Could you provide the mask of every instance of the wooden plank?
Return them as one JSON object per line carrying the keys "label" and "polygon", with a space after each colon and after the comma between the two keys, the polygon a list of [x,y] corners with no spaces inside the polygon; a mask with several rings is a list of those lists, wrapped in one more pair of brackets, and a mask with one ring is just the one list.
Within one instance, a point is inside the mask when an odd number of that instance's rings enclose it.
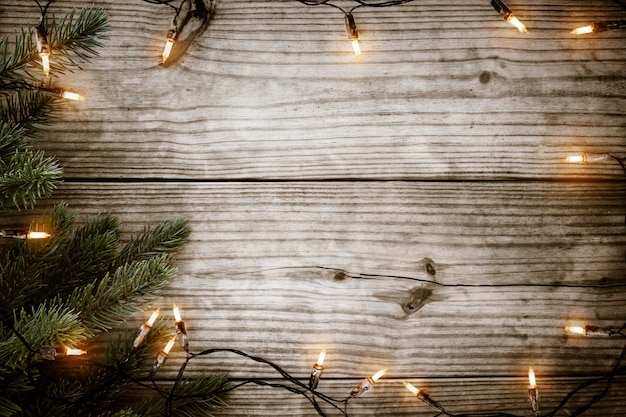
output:
{"label": "wooden plank", "polygon": [[[524,36],[502,20],[487,2],[417,2],[396,7],[355,11],[364,49],[363,62],[354,61],[345,38],[341,13],[330,7],[306,7],[294,1],[251,2],[222,0],[208,29],[196,39],[181,61],[169,67],[159,66],[159,57],[172,10],[142,2],[124,3],[114,0],[94,3],[109,10],[113,30],[100,59],[82,71],[60,77],[57,82],[87,95],[88,101],[68,104],[61,117],[38,142],[38,146],[59,157],[68,178],[284,179],[369,178],[387,179],[622,178],[623,172],[615,162],[571,166],[562,162],[565,155],[583,150],[624,155],[625,76],[626,46],[621,30],[577,38],[568,31],[592,20],[612,19],[622,11],[616,4],[599,5],[579,0],[562,7],[534,1],[515,7],[520,18],[524,17],[531,32]],[[9,1],[0,14],[2,34],[37,20],[36,7]],[[52,10],[60,14],[75,4],[59,0]]]}
{"label": "wooden plank", "polygon": [[[527,386],[528,381],[524,378],[457,378],[435,379],[420,378],[398,379],[383,378],[367,393],[358,398],[350,400],[347,411],[350,416],[396,416],[400,417],[433,416],[437,411],[419,401],[403,387],[402,381],[408,381],[426,391],[432,399],[438,402],[449,412],[455,415],[508,413],[519,416],[531,415]],[[228,399],[228,407],[217,412],[216,416],[274,416],[280,409],[280,415],[299,416],[318,416],[311,404],[301,396],[278,388],[261,387],[249,384],[230,392]],[[544,377],[539,381],[540,399],[539,403],[542,416],[554,410],[569,392],[591,379]],[[624,381],[616,378],[610,385],[606,396],[592,406],[584,415],[588,417],[595,416],[620,416],[626,400],[623,395]],[[361,380],[330,380],[322,378],[317,391],[340,401],[346,398],[351,389]],[[606,383],[598,383],[580,391],[569,400],[557,415],[569,415],[587,403],[605,388]],[[328,416],[341,416],[341,412],[318,399],[321,410]],[[131,405],[147,394],[138,387],[128,401]],[[265,382],[286,385],[285,381],[277,379]],[[166,385],[159,381],[159,386],[164,388],[172,385]]]}
{"label": "wooden plank", "polygon": [[[428,391],[431,397],[442,404],[447,411],[454,414],[479,413],[508,413],[520,416],[531,415],[527,389],[527,379],[504,379],[500,378],[478,379],[463,379],[431,380],[419,379],[410,381]],[[352,416],[381,416],[432,417],[437,411],[420,402],[405,389],[399,380],[383,379],[375,386],[374,390],[357,399],[350,401],[348,411]],[[317,416],[311,405],[293,394],[284,393],[278,389],[258,388],[248,388],[235,391],[229,398],[230,406],[217,415],[222,416],[245,416],[253,414],[257,416],[273,416],[279,409],[281,415],[300,416]],[[574,379],[552,378],[548,381],[541,381],[540,392],[540,409],[543,415],[556,407],[566,394],[584,380]],[[621,415],[625,406],[623,392],[624,386],[623,381],[615,381],[606,397],[583,415],[588,416],[616,416]],[[324,386],[319,390],[328,395],[335,395],[341,398],[359,381],[324,381]],[[558,415],[568,415],[589,400],[589,392],[593,395],[599,393],[596,386],[580,398],[574,397]],[[322,409],[330,416],[340,416],[339,412],[327,407]]]}
{"label": "wooden plank", "polygon": [[[192,230],[191,240],[179,256],[179,275],[157,304],[165,312],[173,300],[180,305],[189,328],[193,351],[216,347],[236,348],[277,361],[304,379],[321,346],[329,348],[329,378],[354,378],[386,366],[391,378],[409,375],[444,376],[506,376],[523,374],[529,365],[546,375],[578,375],[611,368],[622,346],[618,339],[570,338],[563,332],[564,325],[589,323],[616,328],[625,320],[626,288],[623,283],[624,237],[623,185],[590,183],[466,183],[462,184],[382,182],[370,183],[294,183],[126,183],[68,183],[37,209],[42,211],[61,199],[70,202],[86,218],[107,210],[120,217],[126,233],[139,231],[147,224],[179,216],[189,219]],[[267,376],[267,369],[218,354],[213,361],[199,361],[188,372],[227,370],[240,377]],[[182,355],[177,351],[164,367],[164,376],[175,372]]]}

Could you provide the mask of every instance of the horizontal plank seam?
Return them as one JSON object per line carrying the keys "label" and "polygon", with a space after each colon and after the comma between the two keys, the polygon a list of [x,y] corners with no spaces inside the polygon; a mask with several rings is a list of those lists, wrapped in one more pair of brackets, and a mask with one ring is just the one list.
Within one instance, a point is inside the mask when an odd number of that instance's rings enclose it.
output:
{"label": "horizontal plank seam", "polygon": [[196,183],[200,184],[223,183],[343,183],[347,182],[358,183],[396,182],[417,183],[589,183],[593,184],[604,183],[613,183],[618,184],[626,182],[626,178],[583,178],[579,177],[571,178],[553,178],[549,177],[541,178],[525,178],[465,179],[461,178],[455,179],[440,179],[436,178],[412,179],[382,178],[350,178],[304,179],[273,179],[245,178],[223,179],[161,178],[145,177],[147,178],[112,178],[108,177],[98,178],[90,178],[75,177],[71,178],[64,178],[62,182],[71,183],[139,183]]}

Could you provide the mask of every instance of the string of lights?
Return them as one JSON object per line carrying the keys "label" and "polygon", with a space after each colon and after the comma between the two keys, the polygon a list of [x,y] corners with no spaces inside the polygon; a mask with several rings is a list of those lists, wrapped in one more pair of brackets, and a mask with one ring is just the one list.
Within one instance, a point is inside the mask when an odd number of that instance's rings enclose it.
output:
{"label": "string of lights", "polygon": [[48,77],[50,72],[50,67],[49,58],[51,50],[48,40],[48,36],[45,24],[47,9],[54,0],[48,0],[45,6],[42,6],[38,0],[34,0],[40,10],[41,15],[39,24],[36,28],[36,37],[37,51],[42,61],[42,68],[46,77]]}
{"label": "string of lights", "polygon": [[362,55],[359,40],[359,36],[354,17],[352,12],[361,7],[373,7],[378,8],[395,6],[411,2],[415,0],[393,0],[378,2],[368,2],[361,0],[352,0],[358,4],[347,10],[327,0],[295,0],[307,6],[327,6],[335,8],[344,13],[345,27],[348,40],[351,42],[354,54],[358,61],[362,60]]}
{"label": "string of lights", "polygon": [[[374,389],[387,370],[383,368],[370,377],[366,377],[343,398],[335,398],[318,391],[317,388],[327,353],[324,347],[314,365],[308,384],[293,376],[274,362],[233,348],[211,348],[195,353],[189,350],[188,338],[182,340],[178,335],[183,332],[184,325],[178,307],[174,304],[173,309],[176,321],[174,326],[176,334],[156,356],[154,365],[145,379],[131,378],[119,370],[89,359],[90,364],[110,370],[134,383],[157,392],[165,401],[164,415],[169,417],[175,415],[174,401],[188,397],[177,393],[177,389],[184,379],[184,374],[192,360],[218,353],[230,353],[270,367],[286,382],[271,382],[261,379],[229,380],[222,385],[218,392],[226,393],[251,384],[272,388],[281,389],[305,398],[320,417],[328,417],[327,407],[345,417],[349,417],[348,403]],[[603,399],[610,390],[615,377],[626,375],[626,366],[621,365],[626,354],[626,346],[624,346],[616,363],[610,371],[600,376],[585,381],[566,394],[558,405],[547,413],[541,414],[539,406],[539,390],[534,370],[529,368],[529,382],[528,391],[532,412],[538,417],[553,417],[569,403],[577,394],[582,393],[585,389],[601,383],[605,384],[601,392],[575,409],[568,409],[569,416],[578,416]],[[523,417],[516,414],[503,412],[467,413],[452,413],[425,391],[417,388],[409,382],[403,381],[404,387],[421,402],[437,411],[436,416],[461,417]],[[164,364],[177,341],[186,353],[186,358],[180,366],[171,388],[167,390],[158,386],[154,378],[160,367]],[[617,330],[588,325],[583,326],[573,325],[565,328],[566,332],[576,337],[583,336],[625,337],[626,322]],[[42,346],[38,352],[44,359],[53,359],[58,356],[83,355],[87,353],[83,350]],[[159,314],[157,309],[140,328],[137,337],[133,343],[133,348],[138,348]],[[32,355],[36,352],[24,339],[18,336]],[[59,398],[50,398],[59,401],[72,401]],[[185,328],[184,334],[188,336]]]}
{"label": "string of lights", "polygon": [[[301,4],[308,6],[327,6],[340,10],[344,15],[344,21],[347,38],[351,43],[355,57],[360,61],[363,57],[359,41],[359,35],[353,12],[362,7],[381,8],[397,6],[412,2],[416,0],[395,0],[377,1],[351,0],[356,4],[350,8],[344,8],[335,4],[330,0],[295,0]],[[178,37],[188,21],[191,14],[198,15],[198,11],[207,11],[202,0],[182,0],[178,7],[173,4],[175,0],[142,0],[148,3],[169,6],[176,12],[167,34],[166,43],[162,56],[162,63],[166,62],[170,56],[174,43],[178,41]],[[626,20],[606,20],[592,23],[588,25],[571,30],[571,34],[581,35],[619,29],[626,27]],[[528,29],[513,13],[509,6],[503,0],[491,0],[491,5],[500,16],[523,33],[527,33]],[[619,0],[613,1],[626,9],[626,5]]]}
{"label": "string of lights", "polygon": [[195,19],[200,27],[206,23],[212,12],[213,2],[208,8],[205,4],[203,0],[182,0],[178,6],[173,5],[174,0],[142,0],[148,3],[154,4],[165,5],[171,7],[175,13],[167,33],[165,46],[162,55],[162,62],[164,65],[171,55],[174,44],[179,41],[179,37],[192,19]]}

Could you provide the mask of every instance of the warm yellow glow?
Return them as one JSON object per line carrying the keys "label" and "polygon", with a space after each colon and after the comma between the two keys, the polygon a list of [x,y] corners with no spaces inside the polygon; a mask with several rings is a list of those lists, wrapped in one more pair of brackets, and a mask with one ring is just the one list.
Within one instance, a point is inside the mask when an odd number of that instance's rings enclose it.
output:
{"label": "warm yellow glow", "polygon": [[46,76],[49,76],[50,70],[49,57],[49,53],[41,53],[40,56],[41,56],[42,64],[42,68]]}
{"label": "warm yellow glow", "polygon": [[148,320],[146,324],[151,327],[154,323],[159,314],[160,309],[156,309],[158,310],[154,311]]}
{"label": "warm yellow glow", "polygon": [[28,232],[28,239],[38,239],[49,238],[51,235],[49,233],[45,232]]}
{"label": "warm yellow glow", "polygon": [[531,368],[529,368],[528,375],[529,380],[529,384],[530,388],[535,388],[537,387],[536,382],[534,370]]}
{"label": "warm yellow glow", "polygon": [[577,163],[584,162],[585,160],[585,155],[583,154],[579,154],[581,155],[573,155],[566,157],[566,162],[571,163]]}
{"label": "warm yellow glow", "polygon": [[417,396],[420,390],[416,388],[416,387],[409,383],[405,382],[403,382],[404,386],[411,392]]}
{"label": "warm yellow glow", "polygon": [[386,373],[387,369],[381,369],[371,377],[372,381],[375,382],[376,382]]}
{"label": "warm yellow glow", "polygon": [[583,327],[579,326],[566,326],[566,331],[570,333],[575,334],[585,335],[585,331]]}
{"label": "warm yellow glow", "polygon": [[327,349],[323,348],[318,357],[316,364],[320,366],[322,366],[324,362],[326,354],[326,350]]}
{"label": "warm yellow glow", "polygon": [[523,23],[517,19],[517,18],[512,15],[510,15],[506,20],[518,29],[520,32],[527,33],[528,31]]}
{"label": "warm yellow glow", "polygon": [[587,25],[589,26],[580,27],[575,29],[571,31],[572,34],[579,35],[591,33],[594,31],[592,25]]}
{"label": "warm yellow glow", "polygon": [[67,99],[77,101],[85,100],[83,99],[85,98],[81,95],[77,93],[67,91],[63,91],[61,97]]}
{"label": "warm yellow glow", "polygon": [[70,348],[66,348],[66,355],[69,356],[77,356],[86,354],[87,352],[81,349]]}
{"label": "warm yellow glow", "polygon": [[172,39],[168,39],[165,46],[162,57],[162,61],[164,64],[169,57],[173,46],[174,40]]}
{"label": "warm yellow glow", "polygon": [[162,352],[167,355],[170,351],[174,345],[176,341],[176,340],[175,336],[174,338],[170,339],[164,348]]}
{"label": "warm yellow glow", "polygon": [[175,303],[173,303],[173,311],[175,318],[175,320],[177,323],[182,321],[181,315],[179,309]]}
{"label": "warm yellow glow", "polygon": [[358,60],[361,60],[361,51],[358,39],[355,39],[351,41],[353,49],[355,56]]}

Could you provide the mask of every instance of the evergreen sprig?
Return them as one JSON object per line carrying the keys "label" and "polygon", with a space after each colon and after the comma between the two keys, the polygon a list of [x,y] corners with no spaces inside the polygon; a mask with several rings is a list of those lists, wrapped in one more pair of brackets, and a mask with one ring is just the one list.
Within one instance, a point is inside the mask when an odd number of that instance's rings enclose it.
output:
{"label": "evergreen sprig", "polygon": [[[190,230],[185,220],[179,219],[148,228],[124,245],[120,242],[119,221],[110,214],[100,215],[76,227],[77,215],[65,205],[58,205],[43,223],[53,236],[43,241],[16,241],[0,250],[0,397],[0,417],[60,415],[114,417],[163,416],[166,394],[146,379],[155,354],[172,335],[173,325],[158,321],[138,348],[131,345],[138,331],[127,332],[116,340],[106,339],[106,352],[78,358],[62,357],[51,362],[40,350],[46,346],[88,348],[93,341],[99,347],[96,336],[118,326],[150,299],[175,276],[176,270],[172,263],[174,256],[187,239]],[[224,405],[226,375],[220,374],[178,381],[170,405],[177,409],[172,415],[189,416],[210,413]],[[131,392],[136,384],[155,390],[155,398],[140,404],[118,401]]]}
{"label": "evergreen sprig", "polygon": [[9,159],[0,161],[0,211],[9,207],[22,208],[31,208],[37,200],[45,196],[49,196],[56,187],[60,179],[62,172],[57,160],[51,157],[46,157],[42,151],[35,152],[29,150],[25,151],[15,151]]}
{"label": "evergreen sprig", "polygon": [[2,123],[12,127],[18,127],[23,130],[22,135],[25,136],[35,137],[37,133],[41,131],[42,126],[48,124],[50,120],[54,118],[57,107],[60,103],[60,99],[53,96],[44,94],[38,91],[28,88],[14,90],[10,94],[6,94],[0,98],[0,119]]}
{"label": "evergreen sprig", "polygon": [[[35,137],[40,132],[41,126],[49,122],[61,100],[51,95],[40,92],[38,87],[48,87],[41,82],[38,56],[33,34],[34,28],[27,30],[23,29],[15,35],[15,41],[11,48],[5,39],[0,38],[0,210],[11,208],[31,208],[39,198],[50,195],[57,186],[62,172],[57,160],[51,157],[46,157],[40,152],[32,151],[26,136]],[[57,73],[78,68],[97,54],[97,48],[102,46],[101,40],[109,27],[106,12],[100,8],[91,8],[78,11],[74,10],[58,21],[53,17],[44,19],[52,52],[51,67]]]}
{"label": "evergreen sprig", "polygon": [[48,31],[50,46],[54,54],[54,60],[51,59],[51,69],[61,72],[72,67],[80,68],[81,64],[89,61],[98,54],[96,48],[103,46],[99,39],[105,39],[103,33],[108,31],[110,27],[105,10],[100,8],[80,9],[77,16],[75,8],[57,23],[55,18],[45,20]]}
{"label": "evergreen sprig", "polygon": [[[223,374],[213,374],[190,379],[184,379],[177,385],[175,390],[171,394],[171,412],[168,414],[174,417],[187,417],[206,416],[213,417],[212,413],[226,405],[223,394],[225,387],[229,386],[227,376]],[[157,399],[145,400],[137,407],[143,416],[162,416],[164,408],[166,407],[167,398],[158,397]]]}
{"label": "evergreen sprig", "polygon": [[[103,46],[99,40],[104,38],[104,33],[110,29],[105,9],[100,8],[82,9],[77,13],[75,8],[66,16],[57,21],[54,17],[46,17],[44,22],[48,33],[49,42],[52,52],[50,62],[52,71],[62,72],[73,67],[79,68],[82,63],[89,62],[91,58],[97,55],[96,48]],[[38,77],[30,72],[34,69],[39,70],[38,56],[33,33],[34,29],[26,30],[22,29],[15,37],[14,47],[11,51],[6,40],[0,39],[0,90],[15,90],[16,85],[23,81],[38,83]]]}

